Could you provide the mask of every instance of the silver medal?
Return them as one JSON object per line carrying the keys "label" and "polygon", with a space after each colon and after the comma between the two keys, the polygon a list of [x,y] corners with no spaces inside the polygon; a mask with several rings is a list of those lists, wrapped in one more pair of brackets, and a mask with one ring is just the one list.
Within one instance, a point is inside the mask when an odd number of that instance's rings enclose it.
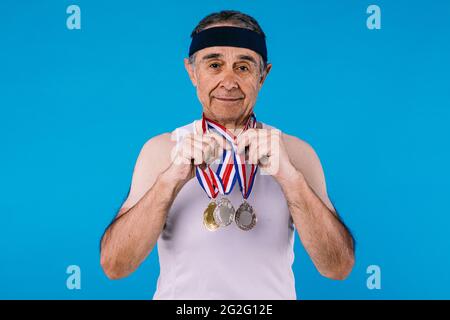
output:
{"label": "silver medal", "polygon": [[215,222],[220,226],[227,226],[233,222],[235,215],[235,210],[230,200],[226,198],[221,198],[217,203],[217,205],[213,213]]}
{"label": "silver medal", "polygon": [[240,206],[236,212],[235,215],[235,221],[238,227],[243,230],[247,231],[253,228],[256,224],[257,220],[256,216],[255,211],[252,206],[245,201],[240,205]]}

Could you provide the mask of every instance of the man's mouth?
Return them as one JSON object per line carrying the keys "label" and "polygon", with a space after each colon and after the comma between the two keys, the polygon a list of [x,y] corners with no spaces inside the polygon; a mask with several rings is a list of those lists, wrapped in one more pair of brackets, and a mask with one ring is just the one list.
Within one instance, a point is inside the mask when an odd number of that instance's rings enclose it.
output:
{"label": "man's mouth", "polygon": [[220,101],[229,102],[233,102],[244,99],[240,97],[235,98],[237,97],[213,97],[216,99]]}

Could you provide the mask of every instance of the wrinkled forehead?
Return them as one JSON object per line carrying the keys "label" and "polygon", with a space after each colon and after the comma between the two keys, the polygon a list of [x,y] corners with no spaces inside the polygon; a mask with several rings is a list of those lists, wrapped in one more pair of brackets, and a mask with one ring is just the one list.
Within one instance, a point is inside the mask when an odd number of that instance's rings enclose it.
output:
{"label": "wrinkled forehead", "polygon": [[240,61],[244,61],[258,65],[261,58],[258,53],[252,50],[245,48],[226,46],[213,46],[215,47],[210,47],[199,50],[196,54],[196,62],[198,63],[207,62],[211,60],[222,60],[228,63],[235,63]]}

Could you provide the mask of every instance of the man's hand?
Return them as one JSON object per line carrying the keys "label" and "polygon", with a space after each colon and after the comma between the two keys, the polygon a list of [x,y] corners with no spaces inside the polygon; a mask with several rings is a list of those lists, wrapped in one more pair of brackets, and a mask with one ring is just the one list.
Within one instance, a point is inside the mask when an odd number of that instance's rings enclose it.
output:
{"label": "man's hand", "polygon": [[[293,162],[309,164],[303,167],[313,169],[305,171],[310,181],[323,180],[323,175],[321,167],[312,150],[308,151],[302,144],[296,141],[290,145],[291,154],[295,156],[292,163],[280,131],[275,129],[249,129],[237,138],[238,153],[243,153],[248,146],[248,163],[257,164],[265,171],[273,176],[279,183],[284,193],[295,225],[304,246],[320,273],[325,276],[334,279],[345,279],[351,271],[354,263],[354,250],[352,237],[346,227],[339,219],[333,210],[327,207],[323,199],[327,199],[324,180],[315,184],[317,193],[310,187],[301,170],[294,166]],[[305,158],[307,153],[311,153],[310,159]]]}
{"label": "man's hand", "polygon": [[195,176],[195,166],[198,165],[202,168],[212,163],[223,155],[223,148],[228,150],[231,148],[226,141],[226,139],[215,133],[204,133],[206,134],[189,133],[183,137],[181,141],[177,144],[172,152],[172,163],[167,172],[170,177],[176,181],[181,181],[186,182]]}
{"label": "man's hand", "polygon": [[296,170],[290,160],[282,138],[282,134],[280,130],[274,129],[248,129],[237,138],[238,153],[242,154],[248,146],[248,153],[246,152],[247,159],[250,164],[258,164],[261,169],[266,173],[271,175],[278,180],[291,176]]}

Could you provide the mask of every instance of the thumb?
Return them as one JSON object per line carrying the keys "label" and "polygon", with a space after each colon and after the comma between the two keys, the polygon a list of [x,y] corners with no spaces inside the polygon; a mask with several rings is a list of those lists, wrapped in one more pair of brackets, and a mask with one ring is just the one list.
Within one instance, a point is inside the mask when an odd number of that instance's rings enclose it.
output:
{"label": "thumb", "polygon": [[216,141],[218,145],[221,149],[230,150],[231,150],[231,146],[229,142],[222,136],[216,133],[211,133],[210,136]]}

